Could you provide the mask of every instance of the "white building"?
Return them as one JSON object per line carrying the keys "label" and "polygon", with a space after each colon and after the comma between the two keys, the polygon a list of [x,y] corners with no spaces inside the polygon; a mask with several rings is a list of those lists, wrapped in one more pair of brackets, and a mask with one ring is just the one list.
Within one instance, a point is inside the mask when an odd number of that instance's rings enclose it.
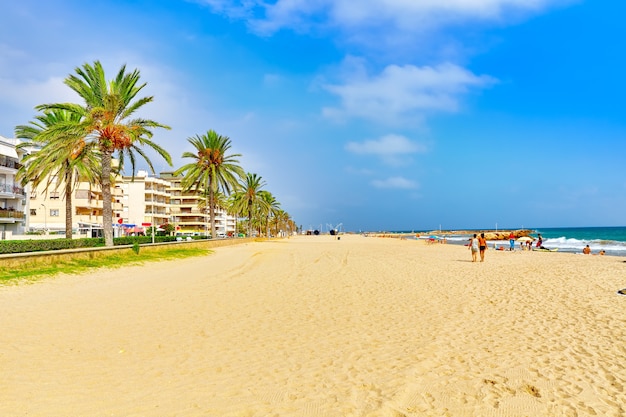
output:
{"label": "white building", "polygon": [[126,232],[145,232],[146,228],[152,226],[153,224],[157,227],[170,222],[170,196],[169,191],[170,185],[169,181],[159,178],[149,176],[146,171],[141,170],[133,177],[129,176],[125,176],[118,182],[123,192],[122,202],[122,225]]}
{"label": "white building", "polygon": [[21,166],[19,162],[23,152],[15,147],[20,143],[17,139],[11,139],[0,136],[0,239],[8,239],[15,234],[23,235],[26,224],[26,196],[23,187],[17,182],[15,178],[17,171]]}
{"label": "white building", "polygon": [[[182,177],[173,176],[173,172],[161,172],[160,177],[169,181],[170,185],[168,192],[170,196],[170,206],[171,222],[176,228],[177,234],[190,235],[206,235],[210,234],[210,218],[208,212],[204,208],[200,208],[201,204],[201,200],[206,200],[201,190],[184,190],[182,183]],[[236,233],[236,225],[237,221],[236,217],[228,214],[223,210],[217,209],[215,212],[216,237],[222,237]]]}

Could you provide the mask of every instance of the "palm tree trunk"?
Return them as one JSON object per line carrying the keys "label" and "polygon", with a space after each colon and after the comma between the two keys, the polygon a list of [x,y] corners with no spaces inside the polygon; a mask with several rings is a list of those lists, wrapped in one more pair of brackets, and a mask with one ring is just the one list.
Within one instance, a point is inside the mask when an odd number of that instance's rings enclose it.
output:
{"label": "palm tree trunk", "polygon": [[69,166],[69,163],[66,162],[66,168],[64,181],[65,183],[65,235],[67,239],[72,239],[72,225],[73,221],[72,204],[72,172]]}
{"label": "palm tree trunk", "polygon": [[251,237],[252,235],[252,203],[248,204],[248,237]]}
{"label": "palm tree trunk", "polygon": [[101,180],[103,200],[103,230],[105,242],[105,246],[109,247],[113,247],[112,206],[111,179],[111,171],[112,153],[109,151],[103,150],[102,155],[102,176]]}
{"label": "palm tree trunk", "polygon": [[216,238],[215,215],[215,197],[213,187],[213,177],[209,176],[208,182],[209,202],[210,225],[211,229],[211,236],[213,239]]}

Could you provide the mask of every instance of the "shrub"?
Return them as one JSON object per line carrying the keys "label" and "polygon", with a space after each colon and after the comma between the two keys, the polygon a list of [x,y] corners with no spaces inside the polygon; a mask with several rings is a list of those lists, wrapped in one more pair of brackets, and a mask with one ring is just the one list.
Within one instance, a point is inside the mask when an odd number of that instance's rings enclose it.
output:
{"label": "shrub", "polygon": [[[0,241],[0,254],[20,253],[57,250],[78,248],[101,247],[105,246],[104,238],[93,238],[71,239],[60,238],[54,239],[38,240],[34,239],[22,240],[4,240]],[[129,237],[114,238],[114,245],[138,245],[151,243],[153,239],[149,236],[133,236]],[[155,242],[164,242],[175,241],[175,237],[167,236],[155,236]]]}

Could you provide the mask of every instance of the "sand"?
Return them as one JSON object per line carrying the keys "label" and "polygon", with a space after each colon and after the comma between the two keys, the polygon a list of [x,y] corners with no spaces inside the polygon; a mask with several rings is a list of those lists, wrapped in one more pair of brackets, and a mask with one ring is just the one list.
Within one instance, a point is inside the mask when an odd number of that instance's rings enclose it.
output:
{"label": "sand", "polygon": [[238,416],[482,416],[626,416],[626,298],[615,293],[626,286],[625,258],[552,253],[487,251],[485,263],[473,263],[466,247],[396,239],[345,235],[339,241],[330,236],[311,236],[222,247],[205,257],[56,277],[35,283],[0,287],[0,416]]}

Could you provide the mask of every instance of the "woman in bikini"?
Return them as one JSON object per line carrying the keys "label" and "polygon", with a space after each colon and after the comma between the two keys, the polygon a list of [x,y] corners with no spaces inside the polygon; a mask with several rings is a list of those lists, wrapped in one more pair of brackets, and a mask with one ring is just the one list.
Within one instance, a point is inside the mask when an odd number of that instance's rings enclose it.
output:
{"label": "woman in bikini", "polygon": [[484,233],[481,233],[480,237],[478,239],[479,247],[481,262],[483,262],[486,249],[487,249],[487,241],[486,241]]}

